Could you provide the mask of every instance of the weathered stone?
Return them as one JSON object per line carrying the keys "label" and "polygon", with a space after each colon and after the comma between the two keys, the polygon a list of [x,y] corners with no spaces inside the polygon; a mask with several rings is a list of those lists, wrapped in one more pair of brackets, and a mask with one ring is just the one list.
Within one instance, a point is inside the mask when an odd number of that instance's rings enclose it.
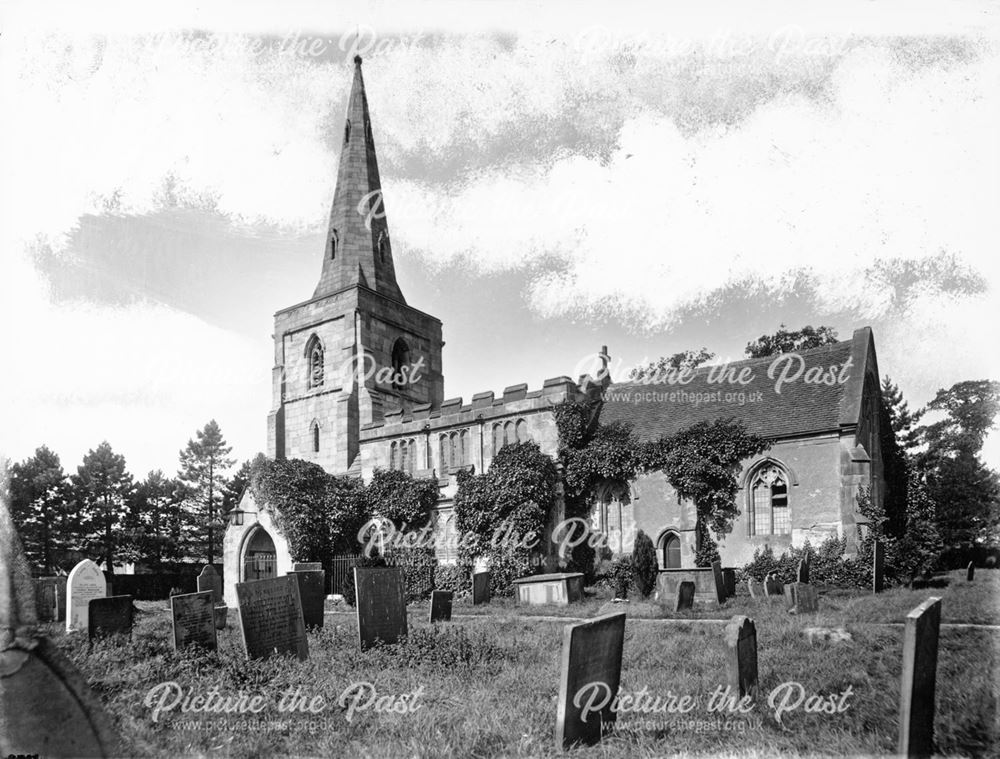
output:
{"label": "weathered stone", "polygon": [[381,567],[355,567],[356,609],[360,648],[364,650],[380,640],[386,643],[395,643],[407,635],[408,630],[404,590],[405,586],[401,570],[397,568]]}
{"label": "weathered stone", "polygon": [[718,604],[723,605],[727,597],[724,579],[721,566],[721,562],[717,561],[713,561],[711,566],[713,574]]}
{"label": "weathered stone", "polygon": [[[593,745],[612,727],[616,719],[616,713],[611,707],[611,700],[617,694],[620,684],[626,614],[619,613],[564,627],[555,736],[557,748],[561,750],[578,743]],[[586,703],[607,701],[600,714],[589,714],[584,722],[582,711]]]}
{"label": "weathered stone", "polygon": [[473,592],[473,604],[477,605],[490,602],[490,573],[487,571],[474,572],[472,576]]}
{"label": "weathered stone", "polygon": [[936,671],[941,608],[941,598],[930,597],[907,615],[904,631],[903,666],[901,680],[901,692],[899,712],[899,732],[897,754],[901,756],[931,756],[934,752],[934,734]]}
{"label": "weathered stone", "polygon": [[975,569],[974,562],[970,561],[967,567],[967,581],[970,582],[974,581]]}
{"label": "weathered stone", "polygon": [[583,600],[584,592],[584,575],[580,573],[552,573],[525,577],[514,580],[519,604],[532,605],[542,605],[546,604],[565,605]]}
{"label": "weathered stone", "polygon": [[756,600],[763,594],[763,590],[751,576],[747,580],[748,591],[751,597]]}
{"label": "weathered stone", "polygon": [[304,622],[307,627],[323,627],[324,623],[325,599],[325,571],[321,570],[297,570],[290,573],[296,577],[298,582]]}
{"label": "weathered stone", "polygon": [[171,598],[172,625],[174,648],[179,650],[189,645],[197,644],[212,651],[217,648],[217,639],[213,595],[211,589],[195,593],[178,595]]}
{"label": "weathered stone", "polygon": [[679,585],[674,607],[675,612],[686,610],[693,609],[695,592],[695,584],[690,581],[682,581]]}
{"label": "weathered stone", "polygon": [[796,604],[796,597],[797,583],[784,584],[783,595],[786,607],[789,611],[794,613]]}
{"label": "weathered stone", "polygon": [[89,602],[88,617],[88,634],[91,639],[98,637],[117,635],[131,635],[133,623],[133,599],[131,595],[122,595],[93,599]]}
{"label": "weathered stone", "polygon": [[450,621],[452,613],[453,591],[434,590],[431,595],[431,599],[429,613],[429,621],[433,623],[437,622]]}
{"label": "weathered stone", "polygon": [[808,555],[798,563],[797,572],[797,582],[804,584],[809,584],[809,574],[810,568]]}
{"label": "weathered stone", "polygon": [[815,586],[801,583],[796,583],[795,596],[795,612],[799,614],[812,613],[818,612],[818,592]]}
{"label": "weathered stone", "polygon": [[78,630],[89,629],[88,618],[89,602],[93,599],[107,597],[107,585],[104,574],[94,562],[88,559],[84,559],[76,565],[70,573],[67,582],[67,603],[66,626],[67,632]]}
{"label": "weathered stone", "polygon": [[728,598],[735,598],[736,594],[736,570],[733,568],[723,568],[722,570],[724,583],[726,594]]}
{"label": "weathered stone", "polygon": [[242,638],[246,657],[265,659],[275,654],[292,653],[302,660],[308,658],[308,646],[296,577],[284,576],[236,584]]}
{"label": "weathered stone", "polygon": [[321,562],[295,562],[292,567],[292,571],[323,571],[323,566]]}
{"label": "weathered stone", "polygon": [[874,543],[873,554],[872,579],[872,585],[873,593],[877,593],[882,592],[884,585],[884,547],[882,543],[876,540]]}
{"label": "weathered stone", "polygon": [[197,579],[197,588],[198,592],[211,591],[213,595],[213,603],[218,604],[222,603],[223,597],[223,584],[222,579],[212,565],[206,565],[202,570]]}
{"label": "weathered stone", "polygon": [[64,621],[66,605],[66,577],[46,577],[35,580],[36,596],[36,608],[40,622],[53,622]]}
{"label": "weathered stone", "polygon": [[756,627],[752,619],[744,616],[734,616],[726,627],[725,634],[727,649],[727,677],[729,686],[738,698],[746,696],[755,697],[758,690],[758,669]]}
{"label": "weathered stone", "polygon": [[814,627],[808,627],[803,629],[802,633],[810,643],[814,643],[824,641],[834,643],[849,642],[853,640],[852,635],[843,627],[834,628]]}
{"label": "weathered stone", "polygon": [[783,585],[775,575],[771,574],[766,577],[764,582],[765,592],[768,601],[775,602],[783,596]]}

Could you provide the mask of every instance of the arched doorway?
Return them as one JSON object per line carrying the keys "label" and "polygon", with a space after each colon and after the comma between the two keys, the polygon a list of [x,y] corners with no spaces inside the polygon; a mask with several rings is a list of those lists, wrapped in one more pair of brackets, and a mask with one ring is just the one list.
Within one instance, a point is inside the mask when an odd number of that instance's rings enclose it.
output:
{"label": "arched doorway", "polygon": [[261,527],[257,527],[248,537],[245,543],[241,571],[241,580],[247,582],[276,577],[276,551],[274,543],[270,535]]}
{"label": "arched doorway", "polygon": [[671,530],[666,532],[661,535],[658,541],[658,551],[660,564],[662,569],[678,569],[682,567],[681,550],[681,546],[680,537],[677,532]]}

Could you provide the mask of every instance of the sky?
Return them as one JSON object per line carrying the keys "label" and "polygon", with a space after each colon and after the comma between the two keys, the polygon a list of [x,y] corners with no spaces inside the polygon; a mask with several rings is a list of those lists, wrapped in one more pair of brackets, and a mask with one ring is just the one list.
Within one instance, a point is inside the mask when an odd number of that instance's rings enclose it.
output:
{"label": "sky", "polygon": [[[451,398],[578,373],[605,344],[619,378],[638,363],[685,349],[707,347],[723,359],[739,360],[748,341],[778,328],[829,325],[845,340],[859,327],[873,327],[881,374],[892,376],[914,408],[961,379],[1000,379],[996,344],[1000,186],[1000,11],[994,3],[867,2],[822,6],[798,3],[698,3],[697,10],[633,3],[110,3],[0,2],[0,319],[8,327],[0,383],[0,453],[18,461],[46,443],[73,472],[86,451],[107,439],[139,477],[152,469],[176,471],[178,451],[209,419],[216,418],[239,460],[263,450],[271,393],[273,313],[309,298],[318,279],[354,55],[361,54],[398,278],[407,302],[443,321],[445,394]],[[984,453],[988,463],[1000,467],[1000,440],[993,434]]]}

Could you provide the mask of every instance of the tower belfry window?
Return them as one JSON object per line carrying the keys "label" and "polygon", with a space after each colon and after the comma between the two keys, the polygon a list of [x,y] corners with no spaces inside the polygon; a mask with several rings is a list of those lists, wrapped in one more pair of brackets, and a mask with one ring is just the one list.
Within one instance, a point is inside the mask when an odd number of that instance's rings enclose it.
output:
{"label": "tower belfry window", "polygon": [[386,253],[388,246],[388,236],[384,230],[379,233],[377,246],[380,263],[385,263],[386,257]]}
{"label": "tower belfry window", "polygon": [[313,336],[309,342],[306,353],[309,362],[308,387],[312,388],[324,385],[324,353],[322,345],[317,337]]}
{"label": "tower belfry window", "polygon": [[339,243],[339,236],[338,232],[336,228],[331,230],[329,247],[330,249],[330,256],[331,260],[336,259],[337,250]]}
{"label": "tower belfry window", "polygon": [[398,338],[393,345],[391,357],[393,371],[392,380],[393,389],[397,390],[401,390],[404,386],[406,382],[406,376],[410,362],[410,351],[408,345],[402,338]]}
{"label": "tower belfry window", "polygon": [[349,143],[350,137],[351,127],[351,123],[349,119],[345,122],[344,141],[345,147]]}

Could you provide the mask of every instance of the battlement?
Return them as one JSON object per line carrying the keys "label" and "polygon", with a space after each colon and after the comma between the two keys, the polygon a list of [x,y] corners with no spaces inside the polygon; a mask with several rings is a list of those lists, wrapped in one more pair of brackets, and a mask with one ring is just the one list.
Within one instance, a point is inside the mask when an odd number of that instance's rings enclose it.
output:
{"label": "battlement", "polygon": [[390,436],[410,434],[484,422],[512,415],[522,415],[549,410],[553,406],[564,402],[579,400],[587,396],[577,383],[566,375],[545,380],[541,389],[529,391],[526,383],[508,386],[499,397],[492,391],[481,392],[473,395],[470,403],[465,403],[462,397],[446,399],[437,407],[430,403],[417,404],[406,410],[398,409],[388,410],[384,415],[384,421],[364,425],[361,430],[361,440],[368,441]]}

